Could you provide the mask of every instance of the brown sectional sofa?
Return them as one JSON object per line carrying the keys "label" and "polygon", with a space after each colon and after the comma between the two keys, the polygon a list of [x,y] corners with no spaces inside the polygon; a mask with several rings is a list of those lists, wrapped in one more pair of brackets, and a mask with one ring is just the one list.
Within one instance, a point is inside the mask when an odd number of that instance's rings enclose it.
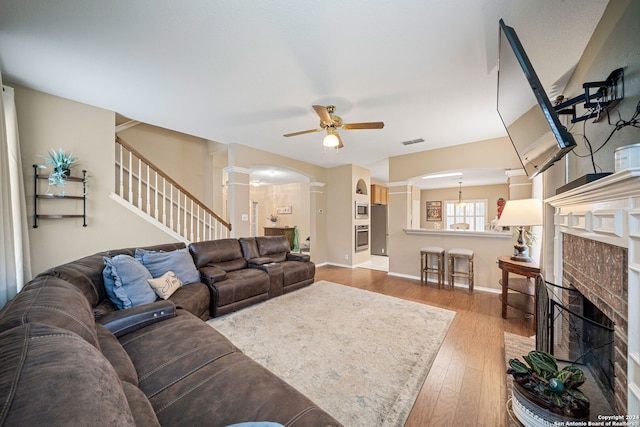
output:
{"label": "brown sectional sofa", "polygon": [[[0,425],[59,425],[222,426],[249,421],[272,421],[288,426],[340,426],[338,422],[303,395],[244,354],[222,335],[203,321],[209,318],[211,308],[227,312],[312,282],[297,269],[306,268],[308,273],[315,268],[304,258],[287,266],[288,251],[270,253],[268,248],[280,248],[278,241],[263,241],[263,251],[258,239],[246,239],[243,244],[256,245],[259,254],[276,256],[268,262],[242,252],[245,268],[234,268],[240,265],[237,249],[231,238],[220,241],[194,244],[189,248],[205,282],[184,285],[168,299],[120,310],[108,299],[103,280],[104,257],[136,253],[134,248],[99,253],[45,271],[28,283],[0,312]],[[169,244],[144,249],[167,252],[185,248],[180,244]],[[269,288],[273,282],[278,288],[275,293]],[[226,255],[216,254],[216,248]]]}
{"label": "brown sectional sofa", "polygon": [[213,294],[211,312],[213,318],[314,283],[315,265],[306,254],[291,253],[286,236],[269,236],[236,239],[232,238],[192,243],[189,248],[197,268],[200,269],[202,281],[211,287]]}

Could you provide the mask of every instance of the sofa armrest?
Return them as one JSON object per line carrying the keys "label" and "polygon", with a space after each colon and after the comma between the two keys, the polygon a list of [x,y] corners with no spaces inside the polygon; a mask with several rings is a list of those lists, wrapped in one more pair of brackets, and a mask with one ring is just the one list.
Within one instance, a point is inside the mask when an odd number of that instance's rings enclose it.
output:
{"label": "sofa armrest", "polygon": [[222,269],[218,267],[214,266],[204,266],[199,269],[202,281],[204,283],[209,286],[210,286],[216,282],[224,281],[227,277],[226,272]]}
{"label": "sofa armrest", "polygon": [[308,254],[294,253],[288,253],[287,256],[287,260],[292,261],[308,262],[310,261],[310,257]]}
{"label": "sofa armrest", "polygon": [[145,304],[127,309],[115,311],[105,315],[96,321],[106,326],[117,338],[121,336],[165,319],[175,317],[176,306],[171,300],[162,300],[149,304]]}
{"label": "sofa armrest", "polygon": [[269,264],[274,262],[275,261],[271,258],[267,257],[259,257],[255,258],[248,259],[248,263],[250,267],[259,266],[266,264]]}

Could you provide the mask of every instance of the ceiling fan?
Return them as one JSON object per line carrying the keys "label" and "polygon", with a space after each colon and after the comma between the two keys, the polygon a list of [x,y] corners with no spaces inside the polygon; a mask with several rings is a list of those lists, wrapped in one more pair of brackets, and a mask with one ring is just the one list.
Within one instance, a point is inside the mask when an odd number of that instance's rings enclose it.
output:
{"label": "ceiling fan", "polygon": [[344,124],[342,118],[333,114],[336,108],[332,105],[325,106],[313,105],[313,108],[320,119],[320,128],[284,134],[284,137],[289,137],[326,130],[327,134],[322,142],[325,147],[335,147],[337,151],[344,146],[338,133],[338,129],[352,130],[359,129],[381,129],[385,126],[383,122],[371,122]]}

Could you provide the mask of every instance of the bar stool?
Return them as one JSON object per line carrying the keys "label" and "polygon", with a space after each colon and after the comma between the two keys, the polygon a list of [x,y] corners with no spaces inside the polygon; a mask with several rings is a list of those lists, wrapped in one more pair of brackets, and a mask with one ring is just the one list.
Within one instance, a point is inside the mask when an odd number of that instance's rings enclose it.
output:
{"label": "bar stool", "polygon": [[[449,273],[448,280],[452,290],[454,286],[454,278],[461,278],[468,281],[469,291],[470,295],[473,291],[474,283],[474,272],[473,261],[474,253],[472,250],[461,248],[453,248],[448,251],[448,269]],[[467,260],[467,266],[466,270],[455,270],[456,258],[460,261]]]}
{"label": "bar stool", "polygon": [[[421,287],[426,282],[428,282],[428,274],[436,274],[437,278],[438,288],[440,289],[444,287],[444,266],[445,252],[444,248],[436,246],[427,246],[422,248],[421,249]],[[429,265],[429,256],[433,256],[437,257],[437,267]]]}

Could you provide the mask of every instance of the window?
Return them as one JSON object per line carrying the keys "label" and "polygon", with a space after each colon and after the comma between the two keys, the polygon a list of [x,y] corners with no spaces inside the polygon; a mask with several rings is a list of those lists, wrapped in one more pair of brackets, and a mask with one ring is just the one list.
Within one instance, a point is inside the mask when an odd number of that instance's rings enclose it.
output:
{"label": "window", "polygon": [[469,230],[478,231],[485,231],[486,217],[486,213],[487,199],[484,200],[464,200],[464,206],[456,206],[457,201],[445,201],[445,216],[444,220],[446,229],[451,229],[451,224],[461,223],[465,223],[469,224]]}

